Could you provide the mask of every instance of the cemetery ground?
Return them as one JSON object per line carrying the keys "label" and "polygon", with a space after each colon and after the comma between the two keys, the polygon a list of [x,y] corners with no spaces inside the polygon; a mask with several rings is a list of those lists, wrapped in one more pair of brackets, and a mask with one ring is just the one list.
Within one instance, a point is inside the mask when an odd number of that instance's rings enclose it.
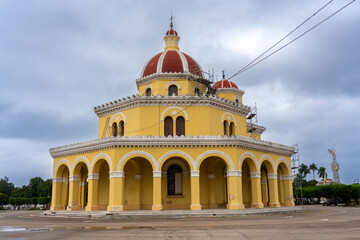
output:
{"label": "cemetery ground", "polygon": [[329,207],[317,205],[304,206],[304,211],[296,212],[283,212],[268,214],[253,214],[234,217],[178,218],[111,218],[89,218],[85,213],[82,217],[44,216],[42,211],[0,211],[0,239],[288,239],[360,239],[360,207]]}

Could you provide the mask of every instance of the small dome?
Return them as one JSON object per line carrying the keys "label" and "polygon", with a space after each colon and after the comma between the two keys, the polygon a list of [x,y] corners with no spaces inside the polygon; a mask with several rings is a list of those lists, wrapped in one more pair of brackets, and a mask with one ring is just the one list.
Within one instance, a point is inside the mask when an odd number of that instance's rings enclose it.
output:
{"label": "small dome", "polygon": [[178,36],[178,33],[174,30],[172,28],[166,32],[166,36],[173,35]]}
{"label": "small dome", "polygon": [[215,83],[212,88],[214,89],[229,88],[234,88],[238,89],[238,88],[235,83],[232,82],[228,80],[224,79],[222,80],[221,80]]}
{"label": "small dome", "polygon": [[161,53],[156,54],[155,56],[150,59],[144,67],[141,76],[141,78],[154,74],[159,73],[191,73],[200,77],[204,77],[203,76],[202,70],[200,66],[193,58],[186,54],[178,50],[168,50]]}

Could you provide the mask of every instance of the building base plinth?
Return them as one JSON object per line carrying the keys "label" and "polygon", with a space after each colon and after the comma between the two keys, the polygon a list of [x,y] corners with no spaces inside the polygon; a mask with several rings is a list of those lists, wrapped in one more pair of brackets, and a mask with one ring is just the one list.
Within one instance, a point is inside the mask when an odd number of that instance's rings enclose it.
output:
{"label": "building base plinth", "polygon": [[190,205],[190,209],[193,210],[201,210],[201,205],[199,204],[192,204],[194,205]]}
{"label": "building base plinth", "polygon": [[109,206],[107,207],[107,211],[124,211],[124,207],[121,205],[117,206]]}
{"label": "building base plinth", "polygon": [[152,205],[152,210],[155,211],[161,211],[162,209],[162,205]]}
{"label": "building base plinth", "polygon": [[232,210],[244,209],[244,205],[242,204],[227,204],[227,209]]}
{"label": "building base plinth", "polygon": [[282,207],[281,206],[281,204],[279,203],[269,203],[269,207],[272,208]]}
{"label": "building base plinth", "polygon": [[53,207],[53,204],[50,208],[50,210],[65,210],[65,206],[61,205],[54,205]]}
{"label": "building base plinth", "polygon": [[77,205],[73,205],[71,206],[67,206],[66,210],[69,211],[74,211],[82,209]]}
{"label": "building base plinth", "polygon": [[286,207],[294,207],[295,205],[295,203],[293,202],[286,202],[281,206]]}
{"label": "building base plinth", "polygon": [[251,206],[251,208],[264,208],[264,204],[262,203],[252,203]]}
{"label": "building base plinth", "polygon": [[95,205],[93,206],[86,206],[85,210],[88,211],[98,211],[99,210],[99,206]]}

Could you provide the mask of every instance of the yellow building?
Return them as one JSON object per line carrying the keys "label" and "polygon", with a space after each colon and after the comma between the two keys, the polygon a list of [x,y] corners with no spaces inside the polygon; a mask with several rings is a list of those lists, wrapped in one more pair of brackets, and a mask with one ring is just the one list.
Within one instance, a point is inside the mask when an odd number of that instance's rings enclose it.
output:
{"label": "yellow building", "polygon": [[261,140],[261,135],[266,127],[247,123],[247,117],[251,111],[250,107],[243,104],[243,91],[230,81],[224,79],[214,84],[204,77],[201,67],[193,58],[179,50],[179,37],[171,24],[164,38],[165,50],[151,58],[144,67],[140,78],[136,80],[138,94],[97,106],[93,109],[99,118],[98,139],[63,146],[50,149],[50,153],[54,160],[53,175],[52,210],[77,210],[84,209],[88,211],[100,210],[117,211],[132,209],[187,209],[198,210],[208,208],[217,208],[240,209],[247,207],[255,208],[289,206],[294,206],[292,189],[291,158],[294,151],[292,147]]}

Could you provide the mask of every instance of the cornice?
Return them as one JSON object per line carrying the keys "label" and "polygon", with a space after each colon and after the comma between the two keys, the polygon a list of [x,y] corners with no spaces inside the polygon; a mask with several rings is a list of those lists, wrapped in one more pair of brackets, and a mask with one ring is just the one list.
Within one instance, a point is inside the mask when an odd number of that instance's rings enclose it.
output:
{"label": "cornice", "polygon": [[253,123],[248,123],[247,121],[247,132],[251,132],[251,130],[255,131],[253,132],[257,134],[262,134],[266,129],[266,127],[258,125]]}
{"label": "cornice", "polygon": [[236,88],[218,88],[217,90],[216,88],[216,93],[233,93],[243,96],[244,92],[245,94],[244,90],[243,90]]}
{"label": "cornice", "polygon": [[245,116],[249,113],[251,109],[249,106],[237,103],[233,101],[222,98],[216,95],[207,95],[193,96],[187,95],[185,96],[180,94],[179,96],[163,96],[159,95],[155,96],[146,96],[132,95],[125,98],[115,100],[111,102],[107,103],[94,107],[95,114],[100,117],[104,116],[129,109],[136,107],[145,106],[157,106],[161,105],[166,106],[190,106],[208,106],[220,109],[226,111]]}
{"label": "cornice", "polygon": [[50,153],[53,158],[78,154],[82,154],[109,149],[120,148],[193,148],[228,147],[239,148],[249,150],[253,150],[268,153],[278,154],[284,156],[290,156],[295,152],[293,147],[275,143],[242,136],[199,136],[140,136],[122,136],[103,138],[52,148],[50,149]]}

